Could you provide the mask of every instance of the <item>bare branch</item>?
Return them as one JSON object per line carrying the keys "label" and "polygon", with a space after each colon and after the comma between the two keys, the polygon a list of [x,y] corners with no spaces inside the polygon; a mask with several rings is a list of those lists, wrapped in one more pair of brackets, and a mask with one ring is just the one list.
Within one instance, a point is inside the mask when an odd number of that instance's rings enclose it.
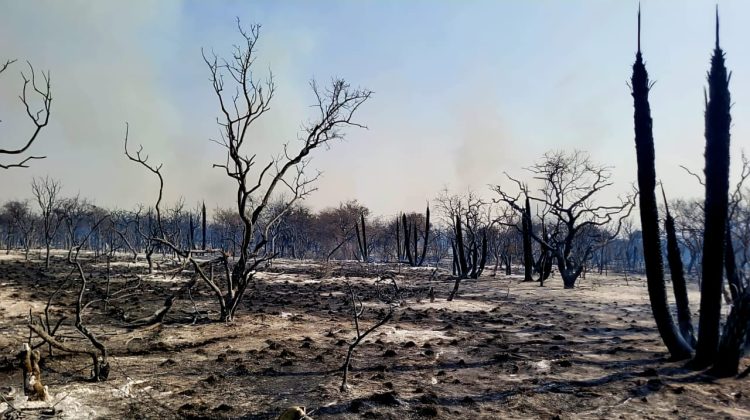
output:
{"label": "bare branch", "polygon": [[[49,73],[42,72],[43,84],[41,87],[37,85],[37,80],[36,73],[31,63],[27,62],[29,69],[29,78],[23,71],[21,74],[23,81],[22,93],[19,98],[25,109],[27,115],[35,127],[31,134],[22,147],[8,149],[0,148],[0,155],[18,155],[27,151],[35,141],[42,130],[47,126],[49,121],[52,98],[51,91],[51,79]],[[36,159],[44,159],[44,156],[29,156],[18,163],[12,164],[0,164],[0,168],[4,169],[15,168],[26,168],[26,164],[29,160]],[[38,96],[41,101],[41,108],[33,110],[30,101],[29,85],[33,92]],[[16,60],[8,60],[0,69],[0,74],[5,70]]]}

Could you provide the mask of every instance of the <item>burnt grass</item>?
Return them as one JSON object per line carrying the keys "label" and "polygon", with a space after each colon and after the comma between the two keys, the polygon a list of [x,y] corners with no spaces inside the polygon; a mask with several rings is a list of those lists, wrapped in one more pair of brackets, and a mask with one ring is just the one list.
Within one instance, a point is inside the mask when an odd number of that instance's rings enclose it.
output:
{"label": "burnt grass", "polygon": [[[713,380],[669,360],[654,327],[643,279],[631,276],[626,284],[623,275],[589,276],[575,290],[563,290],[560,278],[552,278],[546,287],[520,282],[523,277],[486,274],[477,280],[464,280],[455,302],[445,301],[453,283],[446,272],[376,264],[277,261],[258,276],[257,284],[246,298],[234,323],[218,322],[217,306],[209,289],[200,282],[191,295],[177,302],[162,324],[131,329],[129,322],[153,313],[187,278],[148,274],[144,265],[131,265],[123,258],[111,267],[111,291],[130,288],[130,296],[110,301],[105,312],[103,301],[92,303],[84,313],[84,323],[109,347],[112,369],[108,382],[89,383],[90,361],[85,355],[49,354],[43,345],[43,377],[55,401],[67,399],[87,409],[77,414],[58,409],[57,416],[116,418],[212,418],[271,419],[291,405],[305,406],[313,418],[733,418],[750,417],[750,389],[744,379]],[[40,317],[48,298],[70,272],[61,255],[56,255],[49,273],[43,271],[43,261],[16,256],[0,260],[0,392],[22,388],[22,375],[14,356],[28,337],[28,310]],[[351,283],[367,307],[361,319],[365,329],[385,313],[375,278],[386,273],[393,275],[401,288],[401,303],[391,321],[373,333],[356,349],[351,363],[348,392],[339,392],[343,360],[354,333],[346,283]],[[69,316],[58,333],[62,340],[84,343],[71,325],[79,278],[72,276],[69,285],[54,301],[49,315],[53,323],[62,315]],[[105,260],[88,257],[85,267],[91,283],[86,301],[105,297]],[[435,302],[427,298],[430,286],[435,290]]]}

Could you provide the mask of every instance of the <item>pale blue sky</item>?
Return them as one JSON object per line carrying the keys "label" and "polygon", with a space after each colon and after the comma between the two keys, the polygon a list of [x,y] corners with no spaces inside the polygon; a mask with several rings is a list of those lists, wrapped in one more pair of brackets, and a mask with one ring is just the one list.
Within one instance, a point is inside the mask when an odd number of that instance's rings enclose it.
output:
{"label": "pale blue sky", "polygon": [[[336,75],[375,91],[375,97],[363,108],[359,118],[370,130],[350,130],[347,141],[316,153],[311,166],[325,172],[309,202],[317,208],[355,197],[381,215],[421,208],[442,188],[486,190],[486,184],[503,182],[502,171],[523,176],[522,169],[551,148],[586,149],[599,161],[615,166],[616,194],[627,190],[635,177],[631,98],[627,84],[635,51],[636,1],[185,1],[0,1],[0,59],[16,57],[20,61],[0,78],[0,140],[3,145],[18,143],[28,128],[18,105],[20,62],[27,59],[52,73],[54,98],[52,121],[33,151],[50,156],[29,169],[2,172],[0,199],[30,196],[30,178],[46,174],[61,179],[68,194],[80,192],[102,205],[131,207],[138,202],[152,203],[154,183],[122,155],[123,123],[130,122],[132,141],[144,144],[154,160],[163,161],[169,200],[183,195],[190,204],[202,199],[212,204],[231,205],[233,184],[210,165],[223,159],[220,148],[206,139],[218,133],[213,121],[217,110],[200,52],[202,46],[223,53],[237,40],[234,18],[263,24],[257,71],[273,70],[279,91],[270,113],[256,131],[259,157],[278,152],[283,141],[294,139],[313,102],[307,82],[313,77],[323,82]],[[671,196],[699,196],[700,188],[678,168],[681,163],[699,171],[703,168],[703,89],[713,43],[713,1],[643,1],[643,50],[651,78],[657,81],[652,96],[658,171]],[[750,2],[720,1],[722,42],[732,77],[734,157],[748,140],[750,115]]]}

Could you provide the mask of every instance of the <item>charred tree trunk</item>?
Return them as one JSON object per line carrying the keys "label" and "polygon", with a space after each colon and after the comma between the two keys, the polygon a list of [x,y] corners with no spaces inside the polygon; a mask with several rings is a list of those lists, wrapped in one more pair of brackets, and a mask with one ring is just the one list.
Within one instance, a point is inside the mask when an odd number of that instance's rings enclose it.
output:
{"label": "charred tree trunk", "polygon": [[708,76],[708,96],[706,100],[705,125],[706,146],[705,151],[705,214],[699,332],[696,354],[692,364],[696,368],[704,368],[715,362],[719,341],[719,329],[721,314],[721,299],[724,265],[725,234],[727,227],[729,176],[729,164],[730,128],[731,124],[730,107],[729,78],[724,60],[724,52],[720,49],[718,32],[719,28],[717,12],[716,35],[716,43],[711,63],[711,69]]}
{"label": "charred tree trunk", "polygon": [[202,249],[206,251],[206,229],[207,225],[206,220],[206,211],[205,202],[203,202],[202,205]]}
{"label": "charred tree trunk", "polygon": [[532,226],[529,197],[526,197],[525,204],[525,208],[522,220],[523,251],[524,257],[524,282],[531,282],[534,280],[532,275],[533,267],[532,242],[531,233]]}
{"label": "charred tree trunk", "polygon": [[729,377],[734,376],[738,373],[739,362],[743,352],[746,339],[748,324],[750,320],[750,293],[743,292],[734,300],[732,308],[726,322],[720,343],[718,349],[718,354],[715,362],[709,373],[718,377]]}
{"label": "charred tree trunk", "polygon": [[413,242],[414,248],[414,261],[411,266],[416,266],[418,261],[419,257],[417,254],[417,226],[416,222],[412,225],[412,229],[414,232],[414,244]]}
{"label": "charred tree trunk", "polygon": [[368,251],[365,222],[364,213],[361,213],[361,230],[358,225],[355,221],[355,231],[357,238],[357,242],[358,244],[360,257],[363,262],[367,262],[369,258]]}
{"label": "charred tree trunk", "polygon": [[426,256],[429,237],[430,225],[430,213],[429,206],[427,206],[426,211],[426,217],[424,234],[423,241],[422,254],[418,262],[418,266],[422,266],[424,262]]}
{"label": "charred tree trunk", "polygon": [[155,248],[151,247],[147,250],[146,254],[146,258],[148,265],[148,274],[152,274],[154,273],[153,266],[153,261],[152,257],[153,255],[154,249]]}
{"label": "charred tree trunk", "polygon": [[456,216],[455,235],[456,250],[458,258],[459,276],[465,276],[468,271],[468,266],[466,258],[463,236],[461,217],[457,214]]}
{"label": "charred tree trunk", "polygon": [[640,50],[640,10],[638,16],[638,49],[632,75],[632,94],[634,101],[634,123],[638,173],[639,199],[643,246],[649,296],[655,321],[660,334],[673,359],[680,360],[690,358],[692,348],[680,334],[669,311],[664,276],[658,221],[658,214],[655,193],[655,156],[652,129],[652,121],[648,96],[650,85],[647,73]]}
{"label": "charred tree trunk", "polygon": [[[540,287],[544,287],[544,282],[550,277],[552,269],[553,263],[553,258],[552,254],[549,249],[542,245],[542,250],[538,264],[539,275],[540,275],[539,279]],[[545,243],[549,243],[550,238],[549,237],[544,220],[542,220],[542,236]]]}
{"label": "charred tree trunk", "polygon": [[486,230],[483,230],[482,235],[482,240],[481,251],[479,259],[479,267],[475,270],[475,274],[474,278],[479,278],[485,267],[487,259],[487,241]]}
{"label": "charred tree trunk", "polygon": [[571,289],[575,288],[576,281],[581,274],[584,268],[584,265],[577,267],[569,268],[558,259],[558,269],[560,273],[563,283],[565,289]]}
{"label": "charred tree trunk", "polygon": [[49,271],[50,257],[50,241],[47,241],[46,243],[45,250],[46,248],[45,267],[45,271]]}
{"label": "charred tree trunk", "polygon": [[407,259],[410,265],[414,266],[414,260],[412,256],[410,244],[410,238],[411,236],[410,227],[407,222],[406,214],[402,214],[402,220],[404,235],[404,248]]}
{"label": "charred tree trunk", "polygon": [[403,257],[401,249],[401,243],[400,226],[400,222],[399,218],[396,218],[396,247],[397,245],[396,254],[396,258],[397,262],[401,262]]}
{"label": "charred tree trunk", "polygon": [[452,257],[452,272],[453,276],[458,276],[459,271],[460,273],[460,268],[458,260],[457,251],[455,241],[451,241]]}
{"label": "charred tree trunk", "polygon": [[420,256],[418,244],[420,236],[417,225],[417,221],[413,219],[409,221],[405,213],[401,214],[401,222],[403,226],[404,237],[403,242],[403,251],[401,248],[401,241],[398,223],[398,219],[396,224],[397,252],[399,255],[399,260],[403,259],[402,250],[411,267],[422,266],[426,257],[429,237],[430,225],[430,211],[428,206],[426,210],[424,232],[422,236],[422,248]]}
{"label": "charred tree trunk", "polygon": [[677,317],[679,329],[682,336],[691,346],[695,346],[696,343],[689,304],[686,281],[684,276],[683,265],[677,240],[674,220],[670,214],[666,197],[662,188],[664,199],[666,212],[665,227],[667,242],[667,258],[671,274],[673,289],[677,311]]}
{"label": "charred tree trunk", "polygon": [[192,212],[189,216],[189,249],[195,249],[195,230],[193,218]]}

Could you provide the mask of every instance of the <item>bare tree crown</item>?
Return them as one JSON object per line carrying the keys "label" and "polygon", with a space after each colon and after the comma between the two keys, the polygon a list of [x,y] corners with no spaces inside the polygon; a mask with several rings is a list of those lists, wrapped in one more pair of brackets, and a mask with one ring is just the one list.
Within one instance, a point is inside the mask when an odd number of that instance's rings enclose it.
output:
{"label": "bare tree crown", "polygon": [[[23,106],[28,117],[33,124],[34,128],[28,138],[22,146],[15,148],[0,148],[0,155],[20,155],[25,153],[35,141],[43,128],[46,127],[49,121],[52,98],[51,91],[50,74],[42,72],[41,74],[43,81],[41,84],[37,84],[37,78],[35,70],[31,64],[27,62],[29,69],[28,75],[21,71],[21,76],[23,80],[22,92],[19,98]],[[17,168],[28,168],[27,162],[34,159],[42,159],[46,156],[38,156],[30,155],[15,163],[5,164],[0,163],[0,168],[4,169]],[[7,70],[16,60],[7,60],[4,64],[0,65],[0,74]],[[30,95],[37,95],[41,104],[38,109],[31,104],[31,99]]]}
{"label": "bare tree crown", "polygon": [[[316,190],[311,186],[320,174],[309,177],[305,174],[312,150],[344,137],[346,127],[365,127],[354,121],[354,115],[361,105],[371,97],[372,91],[353,88],[342,79],[334,79],[329,87],[321,88],[314,80],[311,85],[315,98],[316,117],[305,125],[297,147],[286,143],[279,155],[271,158],[257,171],[253,171],[258,156],[250,153],[251,125],[269,110],[276,87],[271,72],[263,82],[253,74],[260,25],[252,25],[246,30],[237,19],[237,23],[242,42],[234,47],[231,57],[225,58],[202,51],[203,59],[209,70],[211,84],[220,109],[220,116],[216,119],[220,129],[220,140],[211,140],[226,149],[226,162],[212,166],[222,169],[237,184],[236,201],[236,212],[241,223],[241,241],[236,259],[231,261],[225,251],[209,263],[223,263],[227,277],[225,290],[211,277],[207,276],[200,265],[192,256],[190,250],[181,249],[178,243],[165,235],[160,207],[164,185],[160,165],[150,164],[141,146],[134,154],[128,150],[128,128],[125,135],[125,153],[128,158],[144,167],[159,178],[159,194],[155,206],[159,235],[150,235],[148,240],[171,249],[184,259],[213,291],[219,302],[222,320],[232,320],[239,303],[252,280],[257,267],[276,257],[275,252],[266,248],[272,230],[297,202]],[[279,202],[271,201],[274,196]]]}

